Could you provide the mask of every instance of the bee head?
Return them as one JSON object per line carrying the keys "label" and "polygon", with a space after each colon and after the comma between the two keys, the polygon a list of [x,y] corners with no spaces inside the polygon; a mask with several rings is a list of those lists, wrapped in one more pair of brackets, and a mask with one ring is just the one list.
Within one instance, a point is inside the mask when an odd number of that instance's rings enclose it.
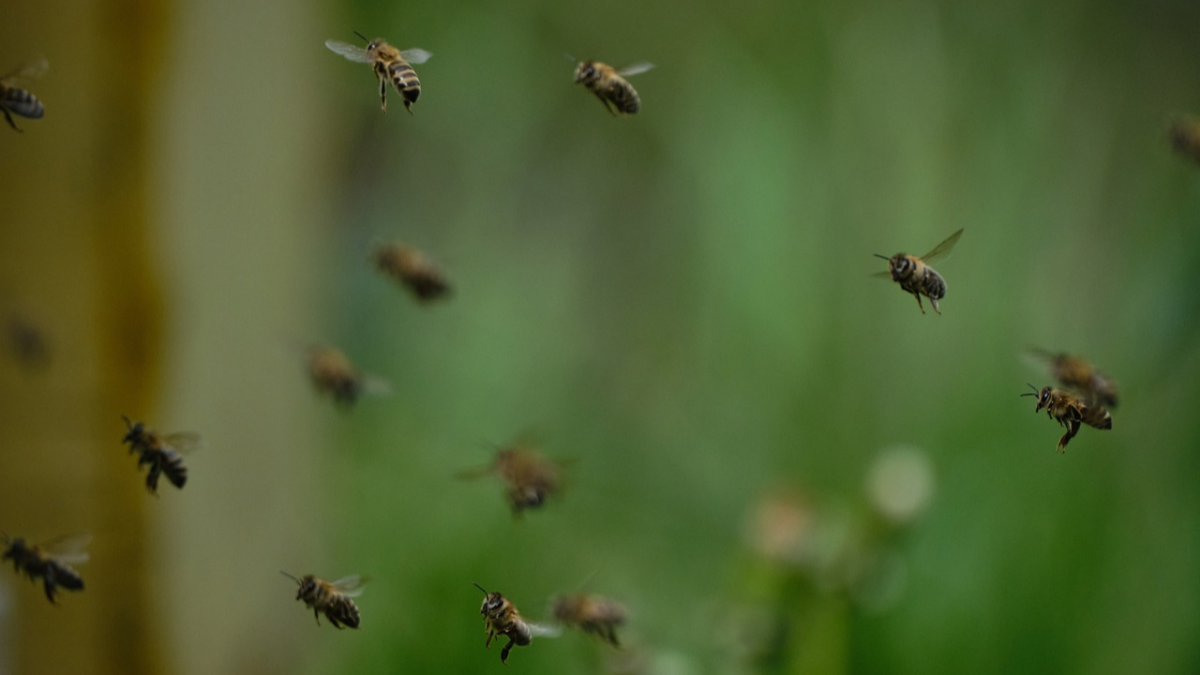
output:
{"label": "bee head", "polygon": [[501,593],[497,592],[488,592],[476,583],[474,585],[481,590],[486,595],[481,607],[480,613],[488,617],[498,616],[503,613],[503,609],[507,602]]}
{"label": "bee head", "polygon": [[577,83],[582,83],[594,81],[598,76],[597,71],[594,65],[594,61],[581,61],[577,66],[574,75],[574,81]]}
{"label": "bee head", "polygon": [[6,534],[1,534],[0,538],[3,542],[5,547],[2,555],[0,555],[0,560],[15,559],[26,551],[25,543],[23,538],[11,538]]}
{"label": "bee head", "polygon": [[1035,413],[1049,406],[1051,397],[1051,388],[1048,386],[1038,390],[1034,385],[1027,383],[1032,390],[1031,392],[1024,393],[1019,396],[1035,396],[1037,399],[1035,406]]}
{"label": "bee head", "polygon": [[127,417],[122,414],[122,418],[127,426],[127,432],[122,441],[123,443],[127,443],[132,445],[140,442],[144,435],[145,431],[144,425],[140,422],[134,423]]}
{"label": "bee head", "polygon": [[312,594],[316,588],[316,583],[313,575],[307,575],[301,578],[298,578],[286,572],[281,571],[281,574],[295,581],[298,585],[297,600],[301,600],[307,595]]}

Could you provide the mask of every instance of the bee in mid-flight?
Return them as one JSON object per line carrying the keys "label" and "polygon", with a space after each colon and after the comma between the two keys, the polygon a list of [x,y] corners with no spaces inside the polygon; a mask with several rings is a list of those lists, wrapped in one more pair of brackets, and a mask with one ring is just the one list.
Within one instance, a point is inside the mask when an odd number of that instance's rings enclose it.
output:
{"label": "bee in mid-flight", "polygon": [[280,573],[298,583],[297,600],[303,600],[308,607],[312,608],[318,625],[320,613],[324,613],[329,621],[339,630],[344,626],[357,629],[360,623],[360,611],[351,599],[360,595],[366,580],[358,575],[353,575],[331,582],[309,575],[298,578],[285,572]]}
{"label": "bee in mid-flight", "polygon": [[38,58],[1,77],[0,78],[0,109],[9,125],[18,132],[22,131],[16,124],[12,116],[16,115],[30,119],[39,119],[43,117],[45,112],[42,102],[29,92],[13,85],[17,79],[32,79],[40,76],[48,69],[48,62],[43,58]]}
{"label": "bee in mid-flight", "polygon": [[655,66],[649,63],[639,63],[619,70],[599,61],[586,60],[577,63],[574,73],[574,82],[582,84],[595,94],[604,104],[611,114],[636,114],[640,109],[640,99],[636,91],[625,78],[646,72]]}
{"label": "bee in mid-flight", "polygon": [[40,545],[28,545],[23,538],[10,538],[5,535],[0,535],[0,539],[4,544],[4,550],[0,560],[12,560],[16,571],[25,573],[32,582],[41,577],[46,598],[54,605],[56,592],[59,587],[74,591],[81,591],[84,587],[84,583],[80,575],[68,565],[82,563],[88,561],[88,555],[84,550],[92,537],[87,534],[75,534],[59,537]]}
{"label": "bee in mid-flight", "polygon": [[1115,408],[1117,404],[1117,388],[1112,379],[1099,371],[1089,361],[1063,353],[1053,353],[1031,347],[1027,351],[1028,355],[1046,367],[1051,375],[1062,385],[1079,393],[1091,403],[1098,403],[1108,408]]}
{"label": "bee in mid-flight", "polygon": [[489,648],[492,640],[498,636],[508,637],[509,641],[501,651],[500,656],[502,663],[506,664],[508,656],[513,646],[528,646],[534,637],[557,637],[559,633],[558,629],[525,621],[521,616],[514,605],[499,592],[488,592],[476,583],[474,585],[486,594],[480,610],[484,618],[485,629],[487,633],[485,648]]}
{"label": "bee in mid-flight", "polygon": [[614,600],[602,596],[582,594],[554,598],[551,604],[551,612],[555,619],[561,623],[577,627],[585,632],[597,635],[614,646],[619,646],[615,630],[627,620],[627,611],[621,604]]}
{"label": "bee in mid-flight", "polygon": [[357,400],[363,394],[380,395],[388,393],[391,389],[387,382],[377,377],[359,372],[343,352],[333,347],[325,346],[317,346],[309,349],[307,355],[307,364],[310,377],[318,391],[328,393],[339,404],[345,407],[351,407]]}
{"label": "bee in mid-flight", "polygon": [[428,302],[448,295],[450,291],[450,284],[441,271],[430,261],[426,255],[417,249],[401,243],[385,243],[375,247],[372,257],[378,268],[407,287],[420,302]]}
{"label": "bee in mid-flight", "polygon": [[1172,146],[1177,153],[1200,164],[1200,121],[1195,118],[1179,116],[1172,120],[1169,127],[1168,138]]}
{"label": "bee in mid-flight", "polygon": [[398,94],[402,96],[405,107],[412,115],[412,106],[420,96],[421,90],[420,81],[411,65],[425,63],[433,55],[423,49],[415,48],[402,51],[390,45],[381,38],[369,41],[362,34],[355,32],[358,36],[369,43],[365,48],[334,40],[327,40],[325,44],[332,51],[352,61],[371,64],[378,80],[382,108],[385,113],[387,107],[386,92],[387,83],[391,81]]}
{"label": "bee in mid-flight", "polygon": [[946,293],[946,284],[943,278],[928,265],[934,260],[949,254],[963,233],[961,228],[924,256],[919,257],[909,254],[899,253],[889,258],[878,253],[874,256],[887,260],[890,270],[874,275],[882,277],[890,276],[905,291],[914,295],[923,314],[925,313],[921,299],[921,295],[928,297],[934,310],[939,314],[938,301],[944,298]]}
{"label": "bee in mid-flight", "polygon": [[1020,396],[1036,396],[1035,413],[1045,409],[1050,417],[1066,427],[1067,431],[1058,442],[1057,449],[1065,452],[1065,447],[1077,433],[1083,423],[1098,429],[1109,430],[1113,427],[1110,413],[1100,404],[1090,404],[1077,398],[1067,391],[1044,386],[1040,391],[1030,383],[1029,385],[1033,392],[1027,392]]}
{"label": "bee in mid-flight", "polygon": [[468,479],[493,474],[498,475],[507,488],[506,496],[515,516],[520,516],[525,509],[536,508],[543,505],[547,497],[559,491],[562,480],[562,466],[559,462],[546,458],[531,446],[525,443],[517,443],[509,447],[498,450],[492,465],[459,473],[459,477]]}
{"label": "bee in mid-flight", "polygon": [[128,430],[122,441],[129,445],[129,453],[138,453],[138,469],[145,465],[150,466],[146,479],[146,485],[150,492],[155,494],[160,476],[165,475],[171,484],[180,489],[186,484],[187,472],[181,453],[191,451],[199,447],[201,440],[198,434],[187,432],[183,432],[166,435],[160,435],[145,427],[142,422],[133,423],[129,418],[122,416]]}

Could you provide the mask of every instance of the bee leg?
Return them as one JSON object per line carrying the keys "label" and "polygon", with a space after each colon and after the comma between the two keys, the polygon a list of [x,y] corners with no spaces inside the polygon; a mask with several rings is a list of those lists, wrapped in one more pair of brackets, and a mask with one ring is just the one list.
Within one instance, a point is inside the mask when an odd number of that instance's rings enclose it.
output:
{"label": "bee leg", "polygon": [[52,566],[48,566],[43,575],[44,591],[46,596],[51,604],[55,604],[56,582],[54,570]]}
{"label": "bee leg", "polygon": [[315,608],[314,609],[314,617],[318,626],[320,625],[319,616],[319,610]]}
{"label": "bee leg", "polygon": [[387,80],[381,76],[379,79],[379,90],[380,94],[382,111],[386,113],[387,103],[386,98],[386,94]]}
{"label": "bee leg", "polygon": [[931,305],[935,312],[940,315],[940,311],[938,307],[937,300],[931,296],[930,299]]}
{"label": "bee leg", "polygon": [[1067,431],[1060,440],[1057,447],[1058,450],[1065,453],[1065,447],[1076,434],[1080,427],[1079,422],[1074,420],[1066,420]]}
{"label": "bee leg", "polygon": [[502,663],[507,666],[507,659],[508,655],[515,643],[516,642],[510,639],[508,643],[502,650],[500,655]]}
{"label": "bee leg", "polygon": [[3,111],[4,116],[9,125],[15,130],[20,133],[24,133],[15,123],[8,109],[0,106],[0,111]]}
{"label": "bee leg", "polygon": [[923,306],[920,295],[919,294],[914,292],[913,294],[916,299],[917,299],[919,307],[923,315],[926,313],[923,307]]}

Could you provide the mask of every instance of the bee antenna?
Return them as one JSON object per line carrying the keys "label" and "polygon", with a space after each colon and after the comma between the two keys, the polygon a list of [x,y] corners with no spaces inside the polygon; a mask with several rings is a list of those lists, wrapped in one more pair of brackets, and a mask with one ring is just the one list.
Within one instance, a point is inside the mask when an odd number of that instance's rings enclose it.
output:
{"label": "bee antenna", "polygon": [[473,583],[473,585],[481,590],[485,595],[489,595],[489,592],[477,583]]}
{"label": "bee antenna", "polygon": [[891,260],[890,259],[889,257],[878,254],[872,254],[876,257],[887,260]]}
{"label": "bee antenna", "polygon": [[1034,391],[1030,393],[1024,393],[1019,396],[1035,396],[1039,394],[1038,390],[1035,386],[1030,383],[1026,384]]}
{"label": "bee antenna", "polygon": [[362,34],[357,31],[353,31],[355,32],[353,33],[362,39],[366,42],[370,42],[371,41]]}
{"label": "bee antenna", "polygon": [[122,414],[121,417],[122,419],[126,424],[128,428],[132,429],[133,425],[133,424],[130,419],[126,416]]}
{"label": "bee antenna", "polygon": [[300,579],[286,572],[281,570],[281,574],[295,581],[299,584],[300,582],[301,584]]}
{"label": "bee antenna", "polygon": [[577,62],[577,59],[576,59],[571,55],[567,53],[562,54],[564,57],[572,62]]}

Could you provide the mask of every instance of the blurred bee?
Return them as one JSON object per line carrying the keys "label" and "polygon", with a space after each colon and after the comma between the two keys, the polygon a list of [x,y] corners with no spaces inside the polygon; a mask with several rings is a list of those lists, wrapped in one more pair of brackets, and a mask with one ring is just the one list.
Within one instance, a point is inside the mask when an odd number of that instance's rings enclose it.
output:
{"label": "blurred bee", "polygon": [[1031,347],[1026,354],[1047,368],[1051,376],[1064,386],[1074,390],[1082,395],[1091,403],[1098,403],[1108,408],[1115,408],[1117,404],[1116,384],[1106,375],[1100,372],[1091,364],[1085,360],[1063,353],[1053,353]]}
{"label": "blurred bee", "polygon": [[142,422],[133,423],[128,417],[122,416],[128,431],[121,442],[128,444],[130,453],[138,453],[138,469],[145,465],[150,466],[146,479],[146,486],[152,494],[156,494],[158,482],[161,475],[165,475],[171,484],[180,489],[185,485],[187,478],[187,471],[180,452],[189,452],[199,447],[201,441],[197,433],[183,432],[160,436],[144,426]]}
{"label": "blurred bee", "polygon": [[29,367],[44,366],[50,361],[50,351],[48,341],[40,327],[24,318],[13,315],[9,317],[6,323],[6,335],[10,350],[15,358],[22,364]]}
{"label": "blurred bee", "polygon": [[73,591],[81,591],[84,587],[84,583],[80,575],[68,565],[82,563],[88,561],[88,554],[84,551],[92,536],[88,534],[74,534],[60,537],[40,545],[27,545],[23,538],[10,539],[7,535],[0,535],[4,545],[4,550],[0,560],[12,560],[16,571],[25,573],[31,581],[36,581],[39,577],[43,580],[44,594],[53,605],[58,587]]}
{"label": "blurred bee", "polygon": [[382,110],[387,112],[386,89],[389,79],[403,100],[406,109],[412,114],[411,108],[421,94],[420,82],[411,64],[424,64],[432,55],[428,52],[418,48],[401,51],[390,45],[381,38],[369,41],[362,34],[355,32],[358,36],[369,43],[365,48],[334,40],[327,40],[325,44],[332,51],[352,61],[371,64],[378,79]]}
{"label": "blurred bee", "polygon": [[874,275],[882,277],[890,276],[905,291],[914,295],[923,314],[925,313],[921,299],[921,295],[928,297],[935,312],[940,313],[937,301],[945,298],[946,286],[944,279],[928,265],[934,260],[949,254],[963,233],[961,228],[923,257],[900,253],[888,258],[882,255],[873,254],[877,257],[888,260],[890,270]]}
{"label": "blurred bee", "polygon": [[327,346],[318,346],[308,349],[307,362],[309,374],[317,390],[331,395],[337,403],[346,407],[352,406],[360,396],[366,394],[377,395],[389,393],[390,387],[386,382],[376,377],[360,373],[340,350]]}
{"label": "blurred bee", "polygon": [[1173,148],[1177,153],[1194,161],[1200,163],[1200,121],[1194,117],[1177,117],[1171,121],[1168,133],[1169,140]]}
{"label": "blurred bee", "polygon": [[579,61],[574,72],[574,81],[583,85],[596,95],[613,115],[624,114],[636,114],[640,109],[640,99],[636,91],[625,78],[645,72],[653,68],[654,64],[640,63],[618,70],[602,62],[591,60]]}
{"label": "blurred bee", "polygon": [[1075,397],[1067,391],[1045,387],[1039,390],[1031,384],[1029,385],[1033,392],[1021,394],[1021,396],[1036,396],[1035,414],[1045,408],[1048,415],[1068,429],[1058,443],[1057,450],[1065,452],[1066,446],[1084,423],[1099,429],[1108,430],[1112,428],[1111,414],[1101,405],[1091,405]]}
{"label": "blurred bee", "polygon": [[30,119],[39,119],[43,117],[45,112],[42,102],[26,90],[13,86],[13,82],[19,79],[32,79],[40,76],[48,69],[48,62],[43,58],[38,58],[24,65],[0,78],[0,109],[9,125],[18,132],[22,132],[13,119],[13,114]]}
{"label": "blurred bee", "polygon": [[627,620],[627,611],[621,604],[611,599],[596,595],[576,594],[555,598],[551,603],[551,613],[558,622],[580,628],[585,632],[597,635],[614,646],[619,646],[615,630]]}
{"label": "blurred bee", "polygon": [[484,648],[490,648],[491,641],[498,636],[508,637],[509,641],[501,651],[500,656],[502,663],[507,664],[507,657],[513,646],[528,646],[534,637],[556,637],[560,634],[557,629],[525,621],[520,615],[515,606],[499,592],[490,593],[476,583],[474,585],[486,595],[479,612],[483,615],[487,638]]}
{"label": "blurred bee", "polygon": [[357,597],[362,594],[362,587],[366,580],[358,575],[353,575],[331,582],[325,581],[310,574],[300,578],[281,571],[283,575],[297,582],[298,588],[296,599],[304,601],[306,605],[314,610],[314,616],[319,626],[319,615],[322,611],[336,628],[341,629],[345,626],[357,629],[360,623],[360,611],[350,598]]}
{"label": "blurred bee", "polygon": [[399,243],[385,243],[377,246],[373,252],[372,257],[378,269],[394,278],[408,288],[419,301],[426,302],[445,296],[450,292],[449,283],[441,271],[420,251],[412,247]]}
{"label": "blurred bee", "polygon": [[498,450],[492,464],[486,467],[466,471],[459,474],[460,478],[470,479],[493,474],[497,474],[507,488],[506,496],[515,516],[520,516],[525,509],[536,508],[544,504],[547,497],[559,491],[562,479],[562,465],[544,457],[532,447],[522,443],[518,443],[510,447]]}

